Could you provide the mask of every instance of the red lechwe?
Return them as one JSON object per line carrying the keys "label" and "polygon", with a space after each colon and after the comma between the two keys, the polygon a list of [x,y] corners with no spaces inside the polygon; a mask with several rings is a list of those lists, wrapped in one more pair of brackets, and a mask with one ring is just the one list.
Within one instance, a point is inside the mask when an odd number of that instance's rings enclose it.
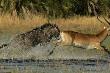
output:
{"label": "red lechwe", "polygon": [[[72,45],[78,47],[89,49],[96,49],[108,51],[103,47],[101,46],[101,42],[103,42],[109,34],[109,32],[110,28],[108,27],[103,27],[102,31],[94,35],[92,34],[85,34],[77,32],[71,31],[61,31],[60,33],[61,39],[57,42],[60,43],[62,45]],[[110,25],[110,23],[104,18],[109,25]]]}

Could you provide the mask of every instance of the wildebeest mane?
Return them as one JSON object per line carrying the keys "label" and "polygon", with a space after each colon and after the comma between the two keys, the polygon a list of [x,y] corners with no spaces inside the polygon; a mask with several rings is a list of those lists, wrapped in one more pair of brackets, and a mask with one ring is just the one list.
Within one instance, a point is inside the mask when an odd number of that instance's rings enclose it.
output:
{"label": "wildebeest mane", "polygon": [[[25,33],[29,33],[33,31],[37,31],[38,29],[39,32],[45,29],[51,27],[49,28],[55,27],[58,29],[59,29],[58,26],[55,25],[57,24],[46,23],[44,24],[39,27],[37,27],[35,28],[30,31],[29,31]],[[61,30],[59,30],[59,31],[60,31]]]}
{"label": "wildebeest mane", "polygon": [[53,27],[57,27],[55,24],[47,23],[43,25],[40,27],[41,30],[45,30],[43,29],[50,27],[52,28]]}

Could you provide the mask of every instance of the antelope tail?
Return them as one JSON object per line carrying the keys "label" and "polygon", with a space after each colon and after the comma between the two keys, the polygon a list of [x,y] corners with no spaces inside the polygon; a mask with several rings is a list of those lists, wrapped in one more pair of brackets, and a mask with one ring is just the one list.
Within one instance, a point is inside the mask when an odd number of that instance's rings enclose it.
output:
{"label": "antelope tail", "polygon": [[0,49],[5,47],[9,45],[10,44],[2,44],[1,46],[0,44]]}

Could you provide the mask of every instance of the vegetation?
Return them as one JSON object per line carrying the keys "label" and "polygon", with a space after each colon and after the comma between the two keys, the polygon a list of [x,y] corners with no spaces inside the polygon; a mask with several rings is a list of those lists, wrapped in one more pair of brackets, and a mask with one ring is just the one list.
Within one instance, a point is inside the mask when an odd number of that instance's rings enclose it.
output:
{"label": "vegetation", "polygon": [[[84,32],[90,33],[87,30],[89,29],[91,33],[93,31],[94,33],[94,28],[95,26],[97,30],[96,24],[99,28],[99,25],[97,24],[101,24],[103,26],[96,18],[97,17],[90,17],[95,15],[92,8],[90,4],[90,2],[92,2],[94,3],[96,7],[95,7],[96,12],[100,15],[107,15],[109,16],[110,1],[108,0],[0,0],[0,33],[5,32],[9,33],[10,32],[16,33],[20,32],[24,32],[33,28],[40,24],[42,24],[48,22],[48,20],[53,23],[54,23],[58,24],[61,30],[66,30],[68,29],[77,31],[81,32],[85,31]],[[86,25],[91,25],[94,27],[92,28]],[[23,18],[18,18],[21,17]],[[54,18],[56,19],[51,19]],[[77,26],[78,28],[75,27]],[[86,31],[85,29],[86,27]],[[86,20],[83,20],[84,19]],[[63,26],[64,25],[66,26]],[[11,28],[13,29],[10,29]],[[74,29],[75,28],[77,29]],[[99,29],[100,31],[100,28]]]}
{"label": "vegetation", "polygon": [[59,18],[57,17],[62,17],[66,18],[71,16],[80,15],[92,15],[93,12],[89,12],[91,11],[91,7],[89,5],[90,1],[94,2],[97,7],[96,8],[97,13],[101,15],[102,14],[107,14],[109,13],[110,5],[110,0],[0,0],[0,8],[1,8],[0,10],[1,14],[8,13],[14,14],[12,13],[15,12],[16,12],[17,15],[23,16],[23,14],[27,12],[28,11],[29,11],[34,14],[43,14],[48,17]]}
{"label": "vegetation", "polygon": [[[13,15],[13,16],[8,14],[4,14],[6,15],[0,16],[0,34],[5,33],[3,34],[10,33],[14,34],[18,33],[17,34],[19,33],[28,31],[34,28],[36,28],[36,26],[40,26],[40,25],[48,22],[48,18],[45,17],[45,18],[41,15],[37,16],[39,15],[36,15],[30,14],[31,16],[26,15],[28,16],[24,19],[22,19],[18,17]],[[102,30],[103,26],[105,26],[105,25],[100,23],[97,19],[96,17],[92,17],[88,16],[90,17],[84,16],[74,16],[76,17],[67,18],[69,19],[61,18],[53,19],[52,18],[51,23],[59,24],[58,25],[61,30],[72,30],[84,33],[91,33],[93,34],[98,32]],[[104,21],[103,18],[99,18],[103,21]]]}

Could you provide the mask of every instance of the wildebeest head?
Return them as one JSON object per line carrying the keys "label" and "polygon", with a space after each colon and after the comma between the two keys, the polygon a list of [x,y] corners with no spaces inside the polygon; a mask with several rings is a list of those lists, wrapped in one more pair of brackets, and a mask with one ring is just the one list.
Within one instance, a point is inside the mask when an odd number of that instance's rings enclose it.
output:
{"label": "wildebeest head", "polygon": [[55,24],[45,23],[47,24],[45,24],[41,26],[41,30],[43,30],[44,34],[47,36],[48,40],[48,41],[53,40],[59,40],[60,38],[60,31],[57,25]]}

